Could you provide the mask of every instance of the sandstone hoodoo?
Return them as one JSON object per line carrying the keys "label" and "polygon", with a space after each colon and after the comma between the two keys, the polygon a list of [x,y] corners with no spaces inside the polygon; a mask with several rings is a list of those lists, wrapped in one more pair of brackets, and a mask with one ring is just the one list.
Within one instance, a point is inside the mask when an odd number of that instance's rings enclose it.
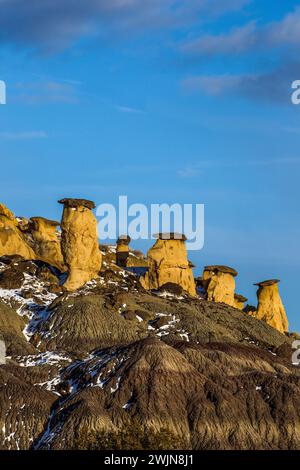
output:
{"label": "sandstone hoodoo", "polygon": [[243,310],[244,308],[245,301],[246,303],[248,299],[242,295],[238,294],[234,294],[235,305],[234,305],[236,309]]}
{"label": "sandstone hoodoo", "polygon": [[56,267],[62,271],[64,268],[64,262],[61,250],[60,241],[59,241],[56,229],[61,223],[54,221],[41,217],[32,217],[30,220],[30,232],[32,237],[33,243],[33,248],[38,258],[49,263],[51,265]]}
{"label": "sandstone hoodoo", "polygon": [[145,289],[152,290],[161,288],[165,284],[170,283],[177,284],[192,296],[196,296],[196,290],[193,272],[188,260],[185,244],[186,236],[175,233],[161,233],[155,236],[157,240],[152,248],[148,252],[148,262],[149,270],[144,277],[140,277],[140,282]]}
{"label": "sandstone hoodoo", "polygon": [[117,242],[116,253],[116,262],[117,266],[122,267],[126,267],[127,265],[127,261],[129,257],[129,244],[131,240],[132,239],[128,236],[126,235],[122,235],[118,238]]}
{"label": "sandstone hoodoo", "polygon": [[285,310],[279,293],[278,284],[280,281],[276,279],[268,280],[254,284],[259,287],[257,293],[258,303],[257,310],[255,313],[255,317],[259,319],[264,321],[279,331],[283,333],[288,331],[288,322]]}
{"label": "sandstone hoodoo", "polygon": [[221,303],[225,303],[231,306],[235,306],[235,300],[234,296],[235,286],[235,281],[234,277],[238,274],[236,270],[230,267],[221,265],[214,265],[210,266],[205,266],[202,277],[203,285],[206,291],[207,295],[207,300]]}
{"label": "sandstone hoodoo", "polygon": [[61,246],[65,263],[69,271],[67,280],[63,287],[71,291],[75,290],[82,286],[87,282],[98,277],[101,267],[102,257],[99,248],[97,229],[97,222],[92,210],[95,206],[94,202],[83,199],[75,199],[67,198],[57,201],[65,206],[64,207],[61,225],[62,233]]}
{"label": "sandstone hoodoo", "polygon": [[10,210],[0,203],[0,256],[9,255],[19,255],[23,257],[28,260],[35,259],[35,254],[31,247],[27,243],[19,227],[18,221]]}

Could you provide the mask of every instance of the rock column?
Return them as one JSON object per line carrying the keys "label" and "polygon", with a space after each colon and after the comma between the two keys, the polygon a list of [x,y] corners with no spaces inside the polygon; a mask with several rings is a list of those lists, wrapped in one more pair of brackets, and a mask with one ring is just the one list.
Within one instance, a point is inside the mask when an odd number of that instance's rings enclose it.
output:
{"label": "rock column", "polygon": [[187,253],[185,245],[185,236],[183,235],[172,233],[156,235],[157,240],[152,248],[148,252],[148,262],[149,270],[144,277],[140,279],[142,285],[147,289],[160,289],[164,284],[171,283],[179,285],[192,296],[196,296],[196,290],[194,277],[192,269],[187,258]]}
{"label": "rock column", "polygon": [[97,221],[91,210],[96,207],[93,202],[83,199],[69,199],[61,199],[59,202],[64,205],[61,227],[62,231],[61,247],[65,263],[69,271],[67,280],[64,286],[71,291],[75,290],[82,286],[87,282],[98,277],[101,266],[102,258],[99,246],[97,228]]}
{"label": "rock column", "polygon": [[235,303],[234,307],[240,310],[242,310],[244,309],[244,305],[245,303],[248,299],[245,297],[239,294],[234,294],[234,299]]}
{"label": "rock column", "polygon": [[202,278],[203,285],[206,291],[207,295],[207,300],[221,303],[225,303],[231,306],[235,306],[234,291],[235,293],[235,281],[234,277],[237,276],[237,271],[227,266],[217,265],[211,266],[205,266]]}
{"label": "rock column", "polygon": [[124,267],[123,268],[127,266],[127,262],[129,255],[129,244],[131,240],[130,236],[121,235],[117,241],[116,258],[116,262],[117,266],[122,267]]}
{"label": "rock column", "polygon": [[276,279],[271,279],[273,280],[268,280],[254,284],[259,287],[257,293],[258,303],[257,310],[254,316],[259,319],[264,321],[279,331],[283,333],[288,331],[288,322],[285,310],[279,293],[278,284],[280,281]]}

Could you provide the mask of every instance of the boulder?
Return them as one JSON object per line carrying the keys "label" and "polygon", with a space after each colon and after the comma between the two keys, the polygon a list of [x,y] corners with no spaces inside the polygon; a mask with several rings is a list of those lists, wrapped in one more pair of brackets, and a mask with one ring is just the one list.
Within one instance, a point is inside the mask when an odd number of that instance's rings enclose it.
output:
{"label": "boulder", "polygon": [[58,202],[64,205],[61,227],[62,229],[61,247],[65,263],[69,271],[67,280],[64,286],[67,290],[73,291],[84,285],[87,282],[99,276],[99,272],[101,268],[102,256],[99,247],[97,229],[97,221],[91,209],[95,207],[94,202],[82,199],[63,199]]}
{"label": "boulder", "polygon": [[152,248],[148,252],[148,261],[149,271],[139,279],[144,288],[150,290],[155,289],[159,289],[164,285],[170,283],[176,284],[182,287],[184,291],[188,292],[192,296],[196,296],[196,287],[193,272],[188,260],[185,244],[186,239],[184,235],[173,233],[162,234],[155,235],[157,240]]}
{"label": "boulder", "polygon": [[0,257],[6,255],[19,255],[28,260],[35,259],[36,257],[34,252],[30,246],[27,243],[19,227],[19,223],[10,210],[0,203]]}
{"label": "boulder", "polygon": [[288,322],[285,310],[279,293],[278,284],[280,281],[276,279],[272,279],[254,284],[259,287],[257,293],[258,303],[257,310],[255,314],[255,317],[266,322],[271,326],[275,328],[279,331],[283,333],[288,331]]}
{"label": "boulder", "polygon": [[235,286],[235,282],[234,278],[237,274],[237,271],[227,266],[219,265],[214,265],[210,266],[205,266],[202,278],[203,285],[205,288],[207,295],[207,300],[221,303],[225,303],[231,306],[235,306],[235,300],[234,296]]}
{"label": "boulder", "polygon": [[64,262],[61,250],[60,242],[58,238],[57,231],[57,227],[61,223],[54,221],[41,217],[32,217],[30,220],[30,231],[32,238],[33,244],[32,248],[33,248],[36,254],[37,258],[43,260],[51,265],[56,267],[62,271],[64,270]]}

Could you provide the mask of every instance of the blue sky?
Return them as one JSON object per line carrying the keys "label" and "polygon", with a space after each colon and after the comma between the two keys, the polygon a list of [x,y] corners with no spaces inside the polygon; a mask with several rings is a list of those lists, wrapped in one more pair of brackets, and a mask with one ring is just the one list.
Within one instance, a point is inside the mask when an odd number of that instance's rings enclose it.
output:
{"label": "blue sky", "polygon": [[[128,195],[129,202],[156,203],[204,203],[206,214],[205,246],[202,251],[189,253],[199,274],[205,264],[230,264],[238,270],[237,291],[249,297],[250,303],[256,303],[254,282],[273,277],[281,279],[280,287],[292,330],[300,330],[298,303],[300,212],[299,204],[300,142],[300,107],[291,105],[291,82],[300,78],[300,9],[297,1],[265,0],[109,0],[40,0],[1,0],[0,5],[0,78],[7,83],[7,105],[0,107],[0,199],[18,215],[59,218],[61,213],[57,199],[70,196],[91,198],[98,204],[104,202],[115,203],[119,195]],[[147,248],[147,244],[135,243],[137,247]]]}

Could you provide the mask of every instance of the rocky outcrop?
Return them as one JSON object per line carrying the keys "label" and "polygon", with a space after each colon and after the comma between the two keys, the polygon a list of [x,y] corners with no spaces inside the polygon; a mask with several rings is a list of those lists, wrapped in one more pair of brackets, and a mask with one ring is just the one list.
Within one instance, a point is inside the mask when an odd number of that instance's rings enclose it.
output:
{"label": "rocky outcrop", "polygon": [[242,310],[244,309],[244,305],[245,303],[248,299],[242,295],[238,294],[234,294],[234,300],[235,302],[234,307],[240,310]]}
{"label": "rocky outcrop", "polygon": [[63,287],[71,291],[76,290],[87,282],[99,276],[102,258],[99,246],[97,230],[97,221],[91,210],[96,206],[93,202],[83,199],[72,199],[63,199],[59,201],[64,207],[61,225],[62,233],[61,243],[62,251],[65,263],[69,271],[67,280]]}
{"label": "rocky outcrop", "polygon": [[231,306],[235,306],[234,292],[235,290],[235,282],[234,277],[237,276],[237,271],[227,266],[219,265],[214,265],[210,266],[206,266],[204,269],[202,279],[203,285],[205,288],[207,295],[207,300],[216,302],[225,303]]}
{"label": "rocky outcrop", "polygon": [[60,242],[58,238],[56,227],[61,223],[54,221],[41,217],[32,217],[30,220],[29,228],[32,239],[33,246],[32,247],[36,253],[36,257],[56,267],[62,271],[64,270],[64,262],[61,250]]}
{"label": "rocky outcrop", "polygon": [[19,255],[29,260],[36,258],[35,254],[31,247],[27,243],[19,227],[19,223],[10,210],[0,203],[0,256],[11,255]]}
{"label": "rocky outcrop", "polygon": [[288,331],[288,322],[285,310],[279,293],[278,284],[280,281],[276,279],[260,282],[256,284],[259,287],[257,292],[258,304],[257,309],[254,315],[257,318],[264,321],[279,331],[283,333]]}
{"label": "rocky outcrop", "polygon": [[132,239],[128,236],[124,236],[124,235],[119,237],[117,241],[116,254],[116,262],[117,266],[122,267],[126,267],[129,256],[129,244],[131,240]]}
{"label": "rocky outcrop", "polygon": [[140,280],[143,287],[149,290],[155,289],[159,289],[164,285],[168,283],[178,284],[181,287],[192,296],[196,296],[196,290],[194,277],[192,269],[187,258],[187,251],[185,245],[186,236],[172,233],[168,233],[166,234],[159,234],[155,237],[159,238],[154,245],[148,252],[148,261],[149,271]]}

